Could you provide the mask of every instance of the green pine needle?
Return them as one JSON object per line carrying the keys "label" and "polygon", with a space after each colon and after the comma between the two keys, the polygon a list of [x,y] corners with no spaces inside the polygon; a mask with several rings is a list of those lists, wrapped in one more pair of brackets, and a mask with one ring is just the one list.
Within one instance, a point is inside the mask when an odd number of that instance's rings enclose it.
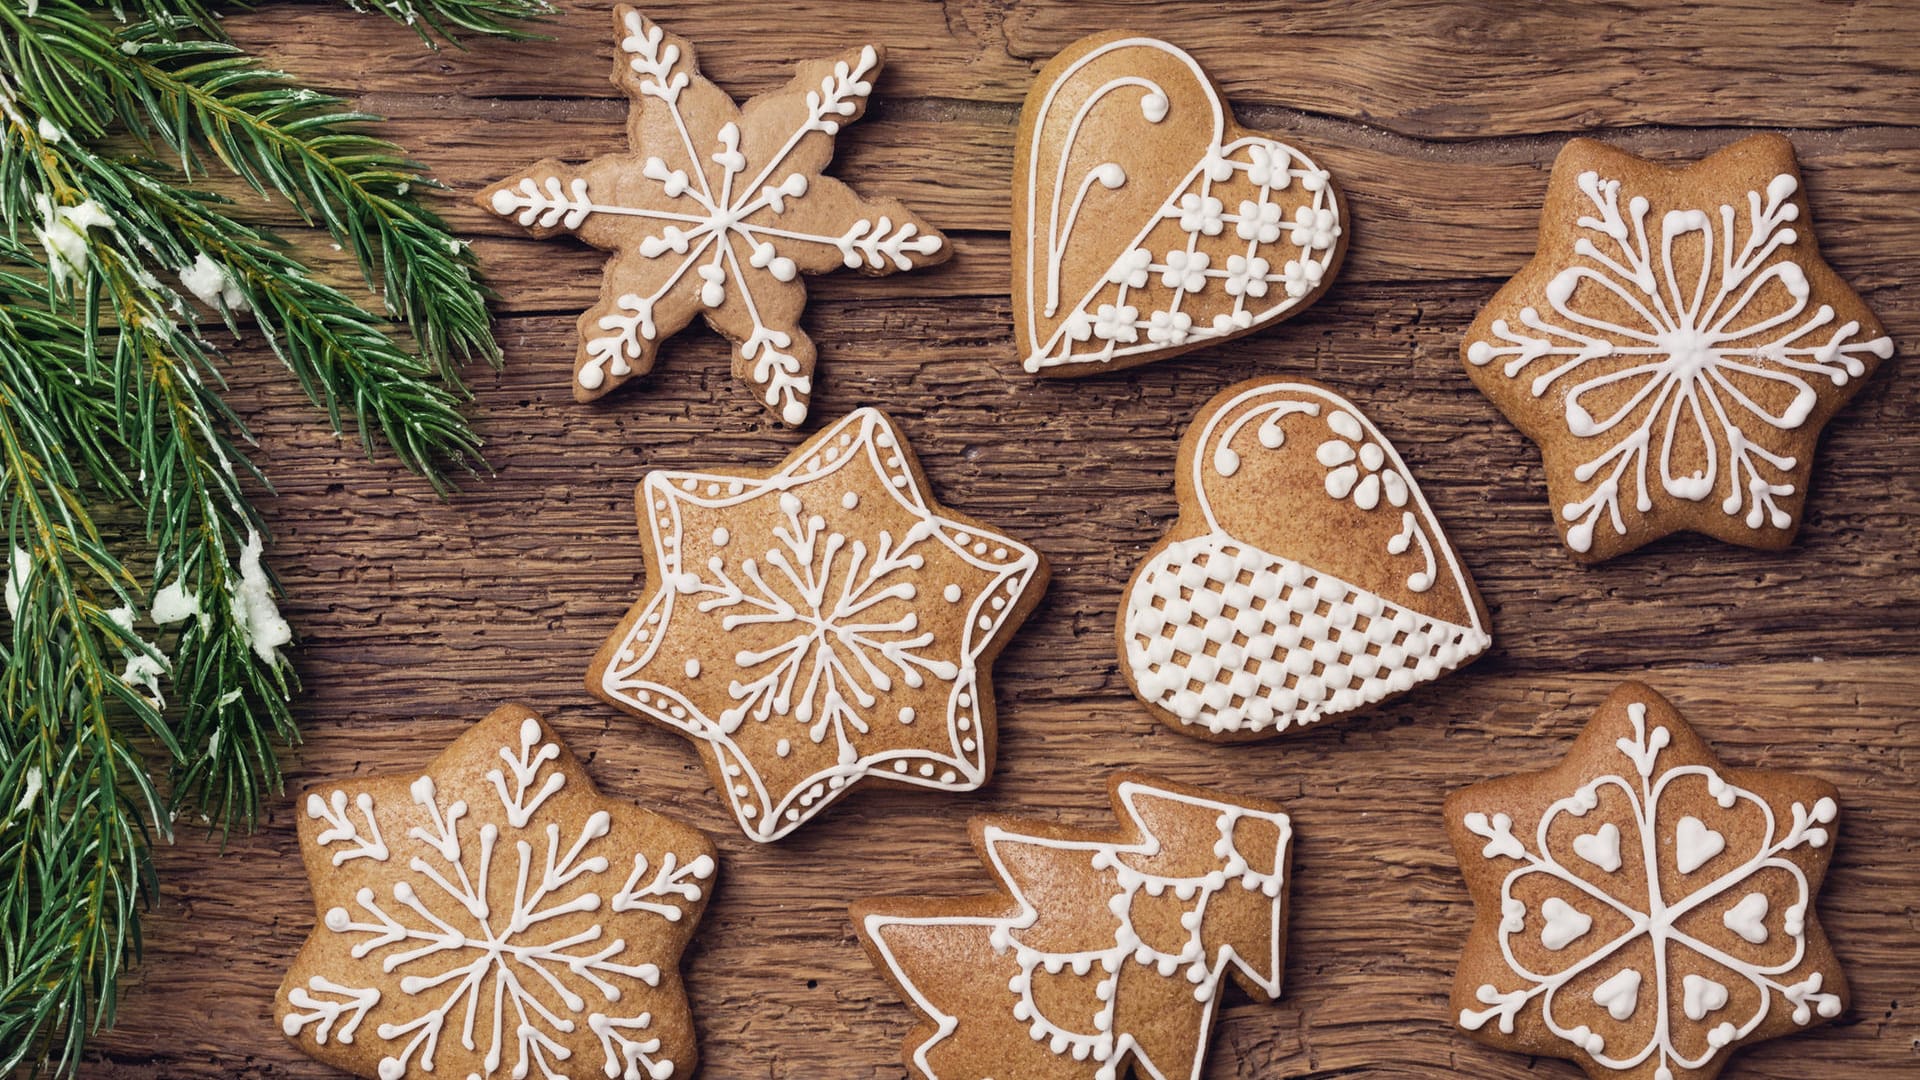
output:
{"label": "green pine needle", "polygon": [[[112,1020],[118,974],[138,954],[140,914],[156,888],[150,850],[181,814],[218,832],[250,825],[280,784],[276,748],[298,737],[290,705],[298,680],[280,650],[292,639],[274,604],[279,590],[261,561],[266,531],[251,498],[269,485],[246,453],[252,439],[224,397],[223,357],[205,335],[218,328],[261,337],[337,433],[351,425],[369,456],[381,446],[443,493],[453,471],[480,468],[479,441],[461,413],[463,364],[501,359],[472,255],[420,199],[437,185],[396,147],[368,133],[378,119],[262,66],[224,37],[217,7],[198,0],[135,0],[131,5],[42,0],[26,8],[0,2],[0,539],[0,574],[12,633],[0,633],[0,1073],[76,1070],[89,1033]],[[327,233],[361,265],[366,297],[321,281],[272,230],[248,221],[244,207],[195,186],[212,169],[230,174]],[[515,21],[548,13],[544,0],[373,0],[370,7],[412,26],[430,46],[466,35],[520,36]]]}

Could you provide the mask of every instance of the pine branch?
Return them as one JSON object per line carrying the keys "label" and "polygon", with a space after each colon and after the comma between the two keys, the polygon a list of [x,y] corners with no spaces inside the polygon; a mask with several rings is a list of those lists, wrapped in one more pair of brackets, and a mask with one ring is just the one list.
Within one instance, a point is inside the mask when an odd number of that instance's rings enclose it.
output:
{"label": "pine branch", "polygon": [[[439,217],[409,195],[439,186],[392,144],[363,131],[378,116],[349,110],[341,99],[302,88],[282,73],[261,67],[237,47],[222,41],[179,39],[186,26],[177,21],[148,22],[114,32],[94,23],[75,0],[45,0],[36,22],[53,21],[61,29],[38,38],[36,79],[22,83],[22,94],[48,103],[47,118],[60,128],[97,133],[100,115],[114,115],[154,152],[175,155],[190,175],[204,169],[203,153],[209,153],[258,192],[285,195],[307,223],[322,226],[361,263],[369,288],[381,294],[388,312],[408,325],[424,356],[449,383],[458,386],[458,366],[477,356],[497,366],[499,358],[471,251],[455,240]],[[30,22],[0,6],[0,17],[25,32]]]}
{"label": "pine branch", "polygon": [[[96,402],[112,400],[104,378],[87,372],[84,329],[52,313],[0,306],[0,514],[9,543],[4,587],[13,630],[0,654],[0,879],[0,1073],[9,1073],[42,1054],[63,1070],[76,1066],[85,1031],[110,1018],[114,984],[130,944],[137,943],[137,907],[151,890],[149,820],[165,834],[164,804],[117,718],[129,714],[171,755],[180,751],[155,704],[120,677],[117,656],[152,654],[110,611],[130,606],[133,580],[105,545],[87,512],[81,476],[117,448],[96,439],[75,439],[70,425],[98,421]],[[0,273],[0,291],[15,292],[31,283]]]}
{"label": "pine branch", "polygon": [[[445,468],[478,460],[478,441],[460,414],[459,365],[476,356],[499,363],[472,255],[418,199],[434,183],[394,146],[367,133],[370,117],[259,66],[227,40],[205,0],[134,0],[136,15],[75,0],[40,0],[26,8],[0,2],[0,525],[11,543],[0,555],[12,633],[0,641],[0,1071],[77,1068],[86,1034],[112,1018],[117,974],[138,949],[140,906],[154,889],[149,849],[178,813],[198,811],[214,831],[251,823],[280,782],[275,746],[297,738],[289,703],[298,681],[279,649],[292,640],[262,558],[266,540],[249,492],[268,487],[244,450],[252,438],[227,403],[208,307],[237,335],[256,328],[338,433],[350,418],[370,455],[376,429],[402,462],[445,492]],[[215,162],[328,231],[357,261],[390,320],[322,281],[269,232],[240,221],[227,199],[182,186]],[[512,33],[506,20],[547,11],[542,0],[377,0],[381,10],[431,36]],[[154,557],[152,576],[132,575],[96,527],[90,507],[117,502],[137,510]],[[108,156],[96,144],[123,128],[150,157]],[[173,782],[164,798],[152,775],[163,763]],[[417,354],[400,344],[394,319],[411,334]]]}
{"label": "pine branch", "polygon": [[555,13],[556,9],[544,0],[346,0],[354,10],[373,10],[414,29],[428,47],[437,48],[441,42],[461,46],[459,35],[463,33],[522,40],[537,36],[525,33],[513,22],[541,18]]}

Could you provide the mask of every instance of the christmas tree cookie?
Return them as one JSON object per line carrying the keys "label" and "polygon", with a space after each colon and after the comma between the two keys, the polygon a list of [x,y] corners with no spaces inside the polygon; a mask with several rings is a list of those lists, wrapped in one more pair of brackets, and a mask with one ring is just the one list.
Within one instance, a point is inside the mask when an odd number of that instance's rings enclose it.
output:
{"label": "christmas tree cookie", "polygon": [[1147,1077],[1198,1077],[1203,1067],[1212,1025],[1230,980],[1261,1001],[1278,998],[1283,970],[1292,825],[1272,802],[1226,796],[1137,774],[1121,774],[1109,783],[1116,828],[1089,831],[1018,819],[980,817],[971,823],[974,846],[1004,892],[964,899],[875,899],[853,905],[853,922],[875,965],[925,1019],[907,1040],[905,1060],[917,1080],[1115,1080],[1131,1071]]}

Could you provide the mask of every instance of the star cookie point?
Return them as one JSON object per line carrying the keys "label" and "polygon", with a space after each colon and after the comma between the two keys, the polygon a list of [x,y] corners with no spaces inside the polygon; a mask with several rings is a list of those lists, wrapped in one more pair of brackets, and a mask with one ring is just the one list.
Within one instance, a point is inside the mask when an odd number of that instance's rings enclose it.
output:
{"label": "star cookie point", "polygon": [[798,324],[807,298],[802,276],[847,268],[878,275],[938,263],[951,255],[946,238],[894,199],[865,199],[841,181],[825,175],[838,133],[863,115],[885,52],[872,44],[801,64],[789,84],[740,105],[699,73],[694,46],[625,4],[614,10],[617,46],[612,80],[634,103],[628,124],[630,149],[576,166],[547,159],[478,193],[477,203],[545,238],[565,231],[611,253],[600,298],[581,318],[573,391],[577,399],[590,402],[653,366],[659,345],[699,316],[734,344],[733,370],[775,415],[790,425],[804,422],[813,387],[815,346]]}
{"label": "star cookie point", "polygon": [[759,841],[775,841],[810,820],[865,778],[958,792],[979,787],[992,772],[995,734],[991,662],[1041,597],[1048,567],[1034,548],[932,502],[916,460],[895,423],[870,407],[830,424],[769,473],[655,472],[641,482],[638,507],[646,542],[648,591],[604,644],[587,677],[593,694],[694,740],[744,833]]}
{"label": "star cookie point", "polygon": [[1456,791],[1445,802],[1447,825],[1478,911],[1451,996],[1458,1024],[1479,1040],[1503,1049],[1569,1058],[1597,1077],[1652,1080],[1715,1075],[1736,1048],[1800,1030],[1844,1011],[1848,989],[1813,907],[1831,857],[1838,812],[1835,789],[1821,780],[1793,773],[1728,769],[1668,702],[1643,684],[1628,682],[1617,688],[1599,708],[1562,763],[1542,773],[1511,776]]}
{"label": "star cookie point", "polygon": [[1572,140],[1555,163],[1542,213],[1538,253],[1478,316],[1462,345],[1463,365],[1480,389],[1543,450],[1556,525],[1576,559],[1594,563],[1681,530],[1763,549],[1787,547],[1800,525],[1819,430],[1892,352],[1892,341],[1862,300],[1819,255],[1793,147],[1783,136],[1754,135],[1690,165],[1669,168],[1588,139]]}

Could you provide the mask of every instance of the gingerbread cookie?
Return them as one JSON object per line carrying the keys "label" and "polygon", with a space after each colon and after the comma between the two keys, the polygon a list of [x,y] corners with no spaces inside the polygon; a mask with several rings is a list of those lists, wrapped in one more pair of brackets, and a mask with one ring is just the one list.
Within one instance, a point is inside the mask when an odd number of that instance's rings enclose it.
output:
{"label": "gingerbread cookie", "polygon": [[1283,973],[1291,826],[1281,807],[1263,800],[1232,798],[1138,774],[1121,774],[1109,783],[1116,830],[1088,831],[1017,819],[977,818],[970,824],[974,847],[1006,892],[964,899],[879,899],[853,904],[853,921],[872,961],[925,1018],[906,1043],[907,1067],[922,1080],[1115,1080],[1130,1070],[1155,1079],[1200,1076],[1209,1035],[1228,977],[1260,1001],[1278,998]]}
{"label": "gingerbread cookie", "polygon": [[716,866],[714,845],[690,826],[600,795],[580,764],[533,712],[505,705],[471,728],[419,773],[317,785],[299,801],[299,842],[320,919],[278,991],[275,1010],[283,1030],[311,1057],[367,1078],[513,1076],[553,1080],[590,1074],[644,1080],[691,1076],[697,1059],[692,1019],[678,971],[678,960],[704,910]]}
{"label": "gingerbread cookie", "polygon": [[1568,1058],[1605,1080],[1711,1080],[1734,1050],[1838,1015],[1846,1008],[1846,984],[1813,909],[1830,858],[1837,810],[1833,786],[1799,774],[1726,769],[1668,702],[1644,685],[1628,682],[1605,700],[1562,764],[1545,772],[1513,776],[1459,790],[1446,800],[1445,818],[1478,912],[1455,982],[1452,1001],[1459,1023],[1479,1040],[1503,1049]]}
{"label": "gingerbread cookie", "polygon": [[798,323],[807,297],[801,276],[846,267],[877,275],[942,262],[951,254],[944,237],[893,199],[864,199],[841,181],[823,175],[840,129],[860,118],[885,55],[880,46],[862,45],[836,58],[802,63],[790,84],[739,106],[699,73],[693,47],[624,4],[614,8],[618,51],[612,81],[632,100],[628,151],[573,167],[548,158],[480,193],[478,203],[545,238],[565,231],[611,253],[599,301],[582,316],[574,383],[575,398],[590,402],[653,365],[659,344],[699,315],[735,345],[734,374],[753,387],[765,405],[789,425],[804,421],[812,387],[815,347]]}
{"label": "gingerbread cookie", "polygon": [[1219,739],[1261,738],[1375,704],[1468,663],[1491,645],[1487,614],[1471,579],[1398,453],[1352,403],[1323,386],[1298,380],[1266,379],[1232,386],[1205,405],[1182,441],[1175,473],[1181,517],[1132,576],[1117,623],[1121,668],[1136,695],[1163,721],[1186,734]]}
{"label": "gingerbread cookie", "polygon": [[1863,301],[1819,256],[1792,144],[1778,135],[1756,135],[1684,168],[1668,168],[1586,139],[1571,141],[1555,163],[1542,216],[1537,254],[1477,317],[1461,348],[1467,373],[1496,406],[1542,448],[1556,525],[1577,559],[1595,563],[1683,529],[1755,548],[1784,549],[1800,525],[1818,432],[1892,350],[1891,340]]}
{"label": "gingerbread cookie", "polygon": [[992,660],[1041,597],[1048,579],[1047,563],[1034,549],[930,501],[918,462],[891,421],[875,409],[860,409],[818,433],[772,472],[653,472],[640,484],[637,499],[650,588],[600,649],[587,676],[588,689],[604,699],[694,739],[743,830],[756,841],[775,841],[819,813],[865,776],[954,792],[984,784],[994,765],[995,714],[989,675]]}
{"label": "gingerbread cookie", "polygon": [[1017,347],[1028,372],[1073,377],[1146,362],[1231,338],[1299,313],[1330,287],[1344,253],[1346,232],[1342,202],[1330,175],[1299,150],[1235,124],[1217,89],[1189,54],[1165,42],[1137,34],[1112,32],[1081,39],[1044,67],[1026,101],[1017,140],[1013,195],[1013,282]]}

